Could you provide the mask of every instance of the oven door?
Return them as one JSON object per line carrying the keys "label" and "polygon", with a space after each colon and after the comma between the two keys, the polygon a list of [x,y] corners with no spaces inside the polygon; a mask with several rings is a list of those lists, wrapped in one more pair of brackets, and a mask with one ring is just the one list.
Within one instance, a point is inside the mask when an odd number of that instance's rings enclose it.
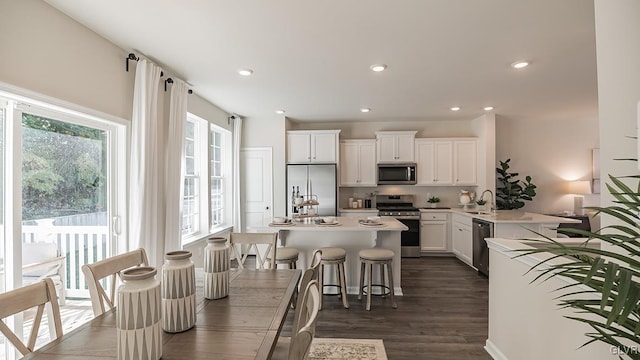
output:
{"label": "oven door", "polygon": [[401,232],[401,257],[421,257],[420,248],[420,220],[417,218],[407,218],[397,217],[396,219],[402,223],[410,229]]}

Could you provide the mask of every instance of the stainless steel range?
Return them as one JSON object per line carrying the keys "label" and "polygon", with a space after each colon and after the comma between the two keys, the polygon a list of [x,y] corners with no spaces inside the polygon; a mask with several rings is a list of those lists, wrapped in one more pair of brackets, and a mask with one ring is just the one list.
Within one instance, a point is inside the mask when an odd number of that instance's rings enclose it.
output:
{"label": "stainless steel range", "polygon": [[379,216],[391,216],[406,225],[409,229],[401,233],[401,257],[420,257],[420,212],[413,204],[414,197],[411,195],[376,195],[376,202]]}

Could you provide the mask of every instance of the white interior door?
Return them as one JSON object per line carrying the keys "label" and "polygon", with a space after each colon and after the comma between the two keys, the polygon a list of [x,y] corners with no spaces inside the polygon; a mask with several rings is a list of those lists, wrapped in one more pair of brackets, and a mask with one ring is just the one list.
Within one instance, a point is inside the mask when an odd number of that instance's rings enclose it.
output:
{"label": "white interior door", "polygon": [[272,211],[273,201],[272,152],[272,148],[245,148],[241,150],[241,190],[243,225],[243,231],[250,231],[255,228],[267,226],[273,215]]}

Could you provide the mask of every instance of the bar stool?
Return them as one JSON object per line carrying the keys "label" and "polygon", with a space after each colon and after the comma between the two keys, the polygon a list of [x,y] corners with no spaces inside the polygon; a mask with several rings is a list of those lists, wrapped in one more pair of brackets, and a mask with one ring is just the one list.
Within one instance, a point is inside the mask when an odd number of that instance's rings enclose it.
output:
{"label": "bar stool", "polygon": [[[373,248],[369,249],[364,249],[359,252],[359,259],[361,263],[361,268],[358,300],[362,300],[363,291],[366,286],[367,295],[366,310],[369,311],[371,306],[371,298],[373,287],[378,287],[382,290],[380,296],[391,295],[392,308],[397,308],[394,296],[394,290],[392,268],[392,262],[395,254],[392,250],[380,248]],[[372,279],[373,265],[380,265],[380,270],[381,284],[372,284]],[[389,281],[389,286],[386,285],[384,268],[386,264]],[[368,266],[368,271],[367,284],[364,285],[365,273]]]}
{"label": "bar stool", "polygon": [[287,264],[289,269],[297,269],[297,263],[299,255],[299,250],[294,248],[288,247],[280,247],[276,249],[276,256],[275,262],[277,267],[278,264]]}
{"label": "bar stool", "polygon": [[[344,264],[346,260],[346,252],[343,248],[333,247],[325,247],[320,249],[321,253],[321,260],[319,272],[320,296],[321,297],[320,304],[320,311],[322,308],[322,300],[324,292],[324,287],[328,286],[337,287],[339,291],[338,295],[341,296],[344,308],[349,308],[349,305],[347,295]],[[325,265],[337,265],[337,277],[339,284],[324,284],[324,269]]]}

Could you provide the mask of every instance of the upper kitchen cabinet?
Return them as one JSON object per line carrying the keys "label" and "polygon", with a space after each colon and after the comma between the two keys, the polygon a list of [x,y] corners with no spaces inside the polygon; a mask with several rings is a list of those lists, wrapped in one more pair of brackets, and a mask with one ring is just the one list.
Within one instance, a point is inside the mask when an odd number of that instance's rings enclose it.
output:
{"label": "upper kitchen cabinet", "polygon": [[377,146],[377,155],[378,163],[393,163],[414,162],[414,143],[416,131],[382,131],[380,132],[376,132]]}
{"label": "upper kitchen cabinet", "polygon": [[465,139],[463,140],[454,140],[453,144],[454,150],[454,185],[477,185],[477,139]]}
{"label": "upper kitchen cabinet", "polygon": [[289,164],[304,163],[338,163],[338,138],[340,130],[309,130],[299,131],[287,131],[287,160]]}
{"label": "upper kitchen cabinet", "polygon": [[428,185],[432,186],[441,185],[453,185],[453,141],[449,140],[425,139],[415,139],[415,148],[417,175],[417,185]]}
{"label": "upper kitchen cabinet", "polygon": [[473,138],[422,138],[415,140],[416,163],[417,173],[417,185],[436,186],[469,185],[477,185],[477,139]]}
{"label": "upper kitchen cabinet", "polygon": [[344,140],[340,142],[340,186],[376,186],[376,140]]}

